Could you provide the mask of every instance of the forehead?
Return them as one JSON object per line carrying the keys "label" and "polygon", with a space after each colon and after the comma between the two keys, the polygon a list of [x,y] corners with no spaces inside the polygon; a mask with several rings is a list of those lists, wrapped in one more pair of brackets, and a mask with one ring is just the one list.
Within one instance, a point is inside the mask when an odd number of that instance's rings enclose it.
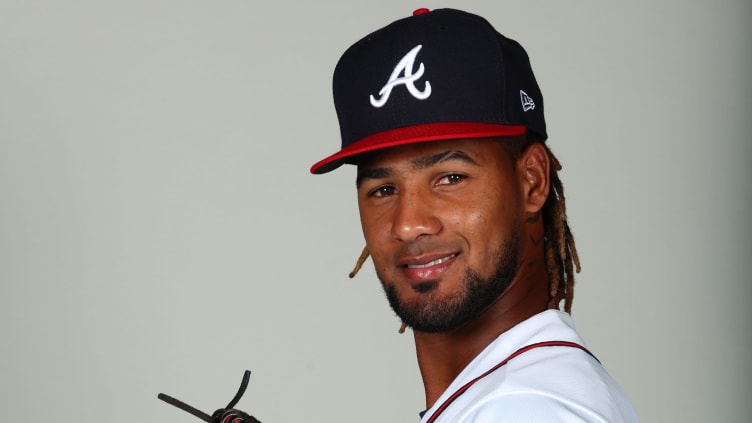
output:
{"label": "forehead", "polygon": [[487,138],[447,140],[423,142],[391,147],[363,154],[357,159],[358,173],[375,168],[409,167],[415,169],[425,168],[449,159],[458,160],[480,165],[490,162],[496,162],[505,156],[508,156],[502,144],[503,140]]}

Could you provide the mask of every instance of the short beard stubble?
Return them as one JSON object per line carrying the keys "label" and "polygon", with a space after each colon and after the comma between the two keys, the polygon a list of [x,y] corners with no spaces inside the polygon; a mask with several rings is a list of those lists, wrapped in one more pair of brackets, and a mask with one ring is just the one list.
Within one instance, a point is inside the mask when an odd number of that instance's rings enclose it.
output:
{"label": "short beard stubble", "polygon": [[[440,301],[435,301],[417,304],[405,303],[401,301],[393,284],[388,284],[379,276],[390,306],[406,325],[417,331],[431,333],[440,333],[452,331],[477,317],[504,293],[510,285],[517,272],[521,254],[520,248],[521,232],[519,226],[515,226],[506,242],[495,255],[495,271],[490,277],[484,278],[474,269],[467,269],[461,285],[461,290],[455,297]],[[431,281],[423,285],[424,289],[430,296],[430,291],[437,285],[439,281]]]}

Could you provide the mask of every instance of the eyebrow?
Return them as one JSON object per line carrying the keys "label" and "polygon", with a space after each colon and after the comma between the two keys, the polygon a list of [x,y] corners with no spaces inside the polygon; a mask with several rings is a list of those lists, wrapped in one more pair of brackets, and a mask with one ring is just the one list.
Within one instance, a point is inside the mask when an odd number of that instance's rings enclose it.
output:
{"label": "eyebrow", "polygon": [[375,168],[373,169],[369,169],[358,173],[356,180],[356,188],[359,188],[364,181],[371,179],[382,179],[388,177],[392,174],[392,170],[385,168]]}
{"label": "eyebrow", "polygon": [[[471,164],[477,166],[477,162],[464,152],[457,150],[450,150],[441,153],[423,156],[413,159],[410,164],[412,170],[422,170],[440,163],[456,160]],[[356,180],[356,187],[360,187],[363,182],[370,179],[382,179],[391,176],[393,172],[390,168],[375,168],[368,169],[358,173]]]}

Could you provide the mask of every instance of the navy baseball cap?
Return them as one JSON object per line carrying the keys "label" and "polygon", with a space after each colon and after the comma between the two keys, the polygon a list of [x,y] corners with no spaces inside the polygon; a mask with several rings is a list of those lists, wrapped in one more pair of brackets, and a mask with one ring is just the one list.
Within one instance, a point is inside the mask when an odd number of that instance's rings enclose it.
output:
{"label": "navy baseball cap", "polygon": [[453,9],[417,9],[412,16],[398,20],[358,41],[343,54],[336,66],[333,78],[333,95],[341,133],[341,150],[314,164],[309,171],[315,174],[327,173],[346,163],[354,164],[359,154],[384,148],[419,142],[450,139],[526,135],[531,141],[545,141],[547,137],[543,109],[543,98],[533,73],[527,53],[520,44],[500,34],[483,17]]}

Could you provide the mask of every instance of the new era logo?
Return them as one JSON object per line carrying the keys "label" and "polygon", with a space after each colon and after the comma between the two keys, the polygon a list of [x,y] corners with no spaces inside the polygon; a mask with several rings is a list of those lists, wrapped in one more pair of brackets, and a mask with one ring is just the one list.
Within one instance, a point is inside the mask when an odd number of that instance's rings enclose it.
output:
{"label": "new era logo", "polygon": [[532,98],[527,95],[523,90],[520,90],[520,95],[522,107],[524,112],[526,112],[535,108],[535,104]]}

